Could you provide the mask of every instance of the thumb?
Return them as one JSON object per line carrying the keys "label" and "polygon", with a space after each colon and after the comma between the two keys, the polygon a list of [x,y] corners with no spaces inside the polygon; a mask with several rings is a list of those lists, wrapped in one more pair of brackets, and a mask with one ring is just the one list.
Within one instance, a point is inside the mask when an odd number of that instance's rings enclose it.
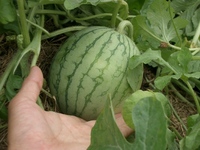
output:
{"label": "thumb", "polygon": [[126,137],[130,135],[133,131],[130,127],[128,127],[123,118],[121,113],[115,115],[116,121],[117,124],[122,134]]}
{"label": "thumb", "polygon": [[11,101],[11,102],[15,103],[13,102],[22,101],[27,101],[27,100],[36,102],[37,99],[39,94],[42,87],[43,81],[43,76],[42,72],[39,67],[35,66],[33,67],[32,67],[30,72],[27,78],[25,79],[19,92]]}

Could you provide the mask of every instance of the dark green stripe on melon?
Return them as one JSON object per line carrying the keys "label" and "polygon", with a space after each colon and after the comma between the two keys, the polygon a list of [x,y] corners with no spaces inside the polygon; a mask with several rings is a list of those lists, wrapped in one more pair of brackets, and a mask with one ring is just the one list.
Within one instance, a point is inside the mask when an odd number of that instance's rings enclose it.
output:
{"label": "dark green stripe on melon", "polygon": [[99,114],[103,108],[107,99],[109,93],[112,97],[113,103],[116,112],[120,112],[122,103],[132,92],[132,91],[126,79],[126,74],[128,65],[128,61],[131,56],[139,54],[139,52],[134,43],[125,35],[123,35],[109,28],[105,27],[90,27],[76,33],[67,40],[65,44],[62,45],[54,59],[54,60],[51,66],[50,73],[49,83],[51,92],[56,98],[58,105],[63,113],[75,115],[83,118],[87,120],[95,119]]}

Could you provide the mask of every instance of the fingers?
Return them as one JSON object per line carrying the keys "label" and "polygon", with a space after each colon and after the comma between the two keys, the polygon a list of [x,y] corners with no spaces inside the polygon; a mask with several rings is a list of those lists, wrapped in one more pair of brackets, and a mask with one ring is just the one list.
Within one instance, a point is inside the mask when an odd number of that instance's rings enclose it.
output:
{"label": "fingers", "polygon": [[122,115],[120,113],[115,115],[116,121],[117,124],[122,134],[126,137],[132,133],[134,131],[129,127],[128,127],[123,119]]}
{"label": "fingers", "polygon": [[24,81],[22,85],[21,89],[17,95],[13,98],[13,102],[15,99],[15,101],[20,100],[28,100],[36,102],[37,99],[39,94],[42,87],[43,81],[43,75],[39,67],[35,66],[36,67],[32,67],[30,73],[26,79]]}
{"label": "fingers", "polygon": [[[115,114],[115,119],[118,126],[122,134],[126,137],[130,135],[133,131],[130,127],[128,127],[123,118],[121,113],[117,113],[119,114]],[[97,120],[93,120],[85,122],[92,127],[95,125],[96,121]]]}

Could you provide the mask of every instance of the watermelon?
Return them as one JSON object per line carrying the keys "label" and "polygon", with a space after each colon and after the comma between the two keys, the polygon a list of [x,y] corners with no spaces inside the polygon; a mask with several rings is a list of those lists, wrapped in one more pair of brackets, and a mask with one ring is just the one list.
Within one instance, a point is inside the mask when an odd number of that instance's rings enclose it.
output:
{"label": "watermelon", "polygon": [[132,40],[129,39],[126,35],[118,33],[118,32],[110,28],[99,26],[92,26],[75,33],[67,39],[67,40],[60,48],[55,56],[51,65],[49,77],[49,85],[51,93],[55,96],[56,99],[61,112],[66,114],[78,116],[86,120],[96,119],[104,107],[106,100],[108,100],[108,95],[110,95],[112,100],[114,109],[116,113],[121,111],[121,108],[124,100],[133,93],[133,92],[127,81],[126,76],[128,69],[128,62],[130,57],[134,55],[139,55],[139,51]]}

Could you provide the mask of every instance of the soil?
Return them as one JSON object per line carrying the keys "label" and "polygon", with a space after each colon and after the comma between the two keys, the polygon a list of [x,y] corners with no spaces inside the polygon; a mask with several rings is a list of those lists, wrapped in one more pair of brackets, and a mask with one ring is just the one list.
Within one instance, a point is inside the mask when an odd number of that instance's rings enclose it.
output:
{"label": "soil", "polygon": [[[38,66],[41,68],[43,73],[46,80],[48,79],[48,74],[50,65],[52,61],[52,59],[59,47],[62,42],[66,39],[66,35],[62,35],[62,36],[48,40],[43,41],[42,43],[42,47],[40,55],[38,62]],[[15,41],[7,41],[6,39],[6,35],[0,35],[0,77],[5,70],[8,64],[17,50],[17,46]],[[171,103],[184,123],[186,124],[186,121],[187,117],[191,115],[196,113],[196,110],[185,103],[180,101],[175,95],[173,91],[169,91],[169,99]],[[151,83],[152,85],[155,77],[155,72],[153,68],[149,67],[145,67],[144,78],[142,86],[143,91],[144,90],[151,89]],[[0,150],[6,150],[7,148],[7,143],[6,139],[7,135],[7,122],[4,121],[0,119]],[[43,93],[41,93],[41,95],[43,102],[44,107],[45,105],[45,110],[52,110],[56,111],[56,108],[55,101],[47,96]],[[178,121],[174,115],[172,115],[171,120],[171,127],[176,128],[179,133],[179,134],[183,136],[185,135],[185,131],[183,127],[179,121]],[[44,88],[48,91],[48,85]]]}

